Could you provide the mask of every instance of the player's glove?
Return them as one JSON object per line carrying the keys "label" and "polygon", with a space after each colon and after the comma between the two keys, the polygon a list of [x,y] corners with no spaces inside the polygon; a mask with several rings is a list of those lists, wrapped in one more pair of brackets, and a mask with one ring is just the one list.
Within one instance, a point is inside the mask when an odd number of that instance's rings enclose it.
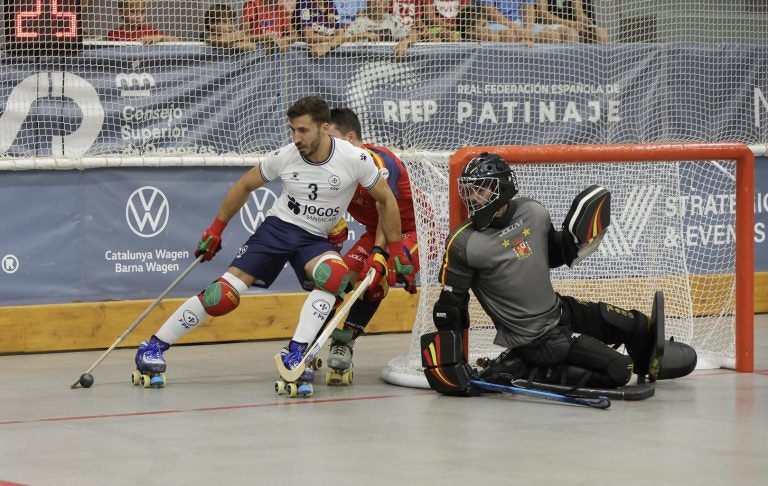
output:
{"label": "player's glove", "polygon": [[388,282],[390,287],[394,287],[398,280],[402,281],[406,283],[406,290],[410,293],[415,293],[415,286],[413,273],[414,268],[409,256],[405,253],[402,241],[390,242],[388,247],[389,251],[388,266]]}
{"label": "player's glove", "polygon": [[329,233],[328,237],[328,241],[335,246],[338,252],[342,251],[344,242],[348,239],[348,234],[349,234],[347,222],[344,218],[341,218],[338,223],[333,227]]}
{"label": "player's glove", "polygon": [[366,262],[361,271],[361,275],[366,275],[371,268],[374,268],[376,273],[371,283],[370,283],[369,288],[377,288],[382,279],[387,277],[387,270],[388,266],[387,261],[388,254],[380,247],[374,246],[366,261]]}
{"label": "player's glove", "polygon": [[221,235],[227,223],[218,219],[215,219],[209,228],[206,229],[203,234],[195,252],[195,257],[199,257],[200,255],[204,255],[204,261],[210,261],[221,248]]}

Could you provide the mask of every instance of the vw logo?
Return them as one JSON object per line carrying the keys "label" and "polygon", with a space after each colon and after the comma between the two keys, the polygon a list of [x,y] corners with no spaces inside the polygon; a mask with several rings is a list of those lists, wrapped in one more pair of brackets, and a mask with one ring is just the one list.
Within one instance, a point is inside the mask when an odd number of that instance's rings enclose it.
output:
{"label": "vw logo", "polygon": [[126,207],[126,220],[131,230],[137,235],[141,237],[147,238],[155,236],[163,231],[168,223],[170,210],[168,200],[162,191],[152,186],[144,186],[134,191],[129,198]]}
{"label": "vw logo", "polygon": [[266,217],[266,212],[275,204],[277,197],[273,191],[264,187],[262,187],[251,193],[249,198],[246,203],[240,211],[240,219],[245,229],[251,233],[255,232],[256,228],[263,222]]}

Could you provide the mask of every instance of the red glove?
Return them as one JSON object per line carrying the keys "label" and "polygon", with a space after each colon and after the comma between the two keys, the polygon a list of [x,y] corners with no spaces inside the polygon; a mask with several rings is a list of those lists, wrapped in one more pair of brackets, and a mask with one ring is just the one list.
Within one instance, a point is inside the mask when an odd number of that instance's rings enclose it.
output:
{"label": "red glove", "polygon": [[[415,286],[413,272],[414,268],[409,256],[405,254],[402,241],[389,242],[388,275],[388,282],[390,287],[394,287],[400,277],[406,284],[406,289],[411,293],[415,293]],[[412,288],[408,290],[409,280]]]}
{"label": "red glove", "polygon": [[195,257],[199,257],[200,255],[204,255],[204,261],[210,261],[221,248],[221,235],[227,223],[218,219],[215,219],[209,228],[206,229],[203,234],[195,252]]}
{"label": "red glove", "polygon": [[341,218],[338,223],[333,227],[329,233],[328,237],[328,241],[335,246],[338,252],[342,251],[344,242],[348,239],[348,228],[346,220],[343,218]]}
{"label": "red glove", "polygon": [[417,287],[415,283],[415,275],[411,274],[407,275],[397,276],[397,283],[404,283],[404,289],[410,294],[415,294],[417,291]]}
{"label": "red glove", "polygon": [[387,256],[383,249],[377,246],[374,246],[366,261],[364,266],[361,271],[361,275],[363,276],[367,275],[369,269],[374,268],[376,273],[369,287],[369,288],[373,288],[377,287],[383,278],[387,277]]}

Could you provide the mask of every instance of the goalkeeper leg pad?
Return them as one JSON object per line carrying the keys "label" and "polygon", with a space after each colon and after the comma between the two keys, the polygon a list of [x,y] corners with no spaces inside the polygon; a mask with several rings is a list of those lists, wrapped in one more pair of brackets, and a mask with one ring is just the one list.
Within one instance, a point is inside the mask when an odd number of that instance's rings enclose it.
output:
{"label": "goalkeeper leg pad", "polygon": [[477,377],[476,373],[465,360],[461,336],[454,331],[440,331],[425,334],[421,336],[422,364],[426,378],[431,388],[440,393],[449,395],[466,396],[474,394],[469,381]]}
{"label": "goalkeeper leg pad", "polygon": [[591,371],[593,376],[587,376],[585,382],[579,385],[585,385],[610,388],[622,387],[628,383],[633,372],[633,363],[630,357],[618,352],[595,338],[585,335],[579,335],[574,341],[566,361],[572,369],[568,370],[570,375],[566,380],[566,384],[576,384],[581,379],[573,368],[576,367]]}

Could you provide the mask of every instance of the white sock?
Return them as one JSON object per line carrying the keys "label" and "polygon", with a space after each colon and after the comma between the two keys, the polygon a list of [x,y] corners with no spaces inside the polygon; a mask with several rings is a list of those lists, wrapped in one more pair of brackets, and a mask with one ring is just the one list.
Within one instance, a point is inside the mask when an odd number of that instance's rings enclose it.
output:
{"label": "white sock", "polygon": [[[169,344],[172,344],[196,327],[200,323],[204,321],[209,315],[205,310],[201,301],[196,295],[190,298],[175,311],[161,327],[156,333],[157,338]],[[247,290],[248,286],[239,279],[227,271],[220,277],[225,280],[242,295]]]}
{"label": "white sock", "polygon": [[155,334],[157,338],[169,344],[172,344],[185,335],[206,319],[208,315],[204,308],[202,303],[199,298],[195,295],[182,304],[166,321]]}
{"label": "white sock", "polygon": [[309,295],[303,305],[299,318],[298,324],[292,339],[297,342],[306,343],[312,343],[322,326],[334,305],[336,299],[334,295],[326,291],[315,288]]}

